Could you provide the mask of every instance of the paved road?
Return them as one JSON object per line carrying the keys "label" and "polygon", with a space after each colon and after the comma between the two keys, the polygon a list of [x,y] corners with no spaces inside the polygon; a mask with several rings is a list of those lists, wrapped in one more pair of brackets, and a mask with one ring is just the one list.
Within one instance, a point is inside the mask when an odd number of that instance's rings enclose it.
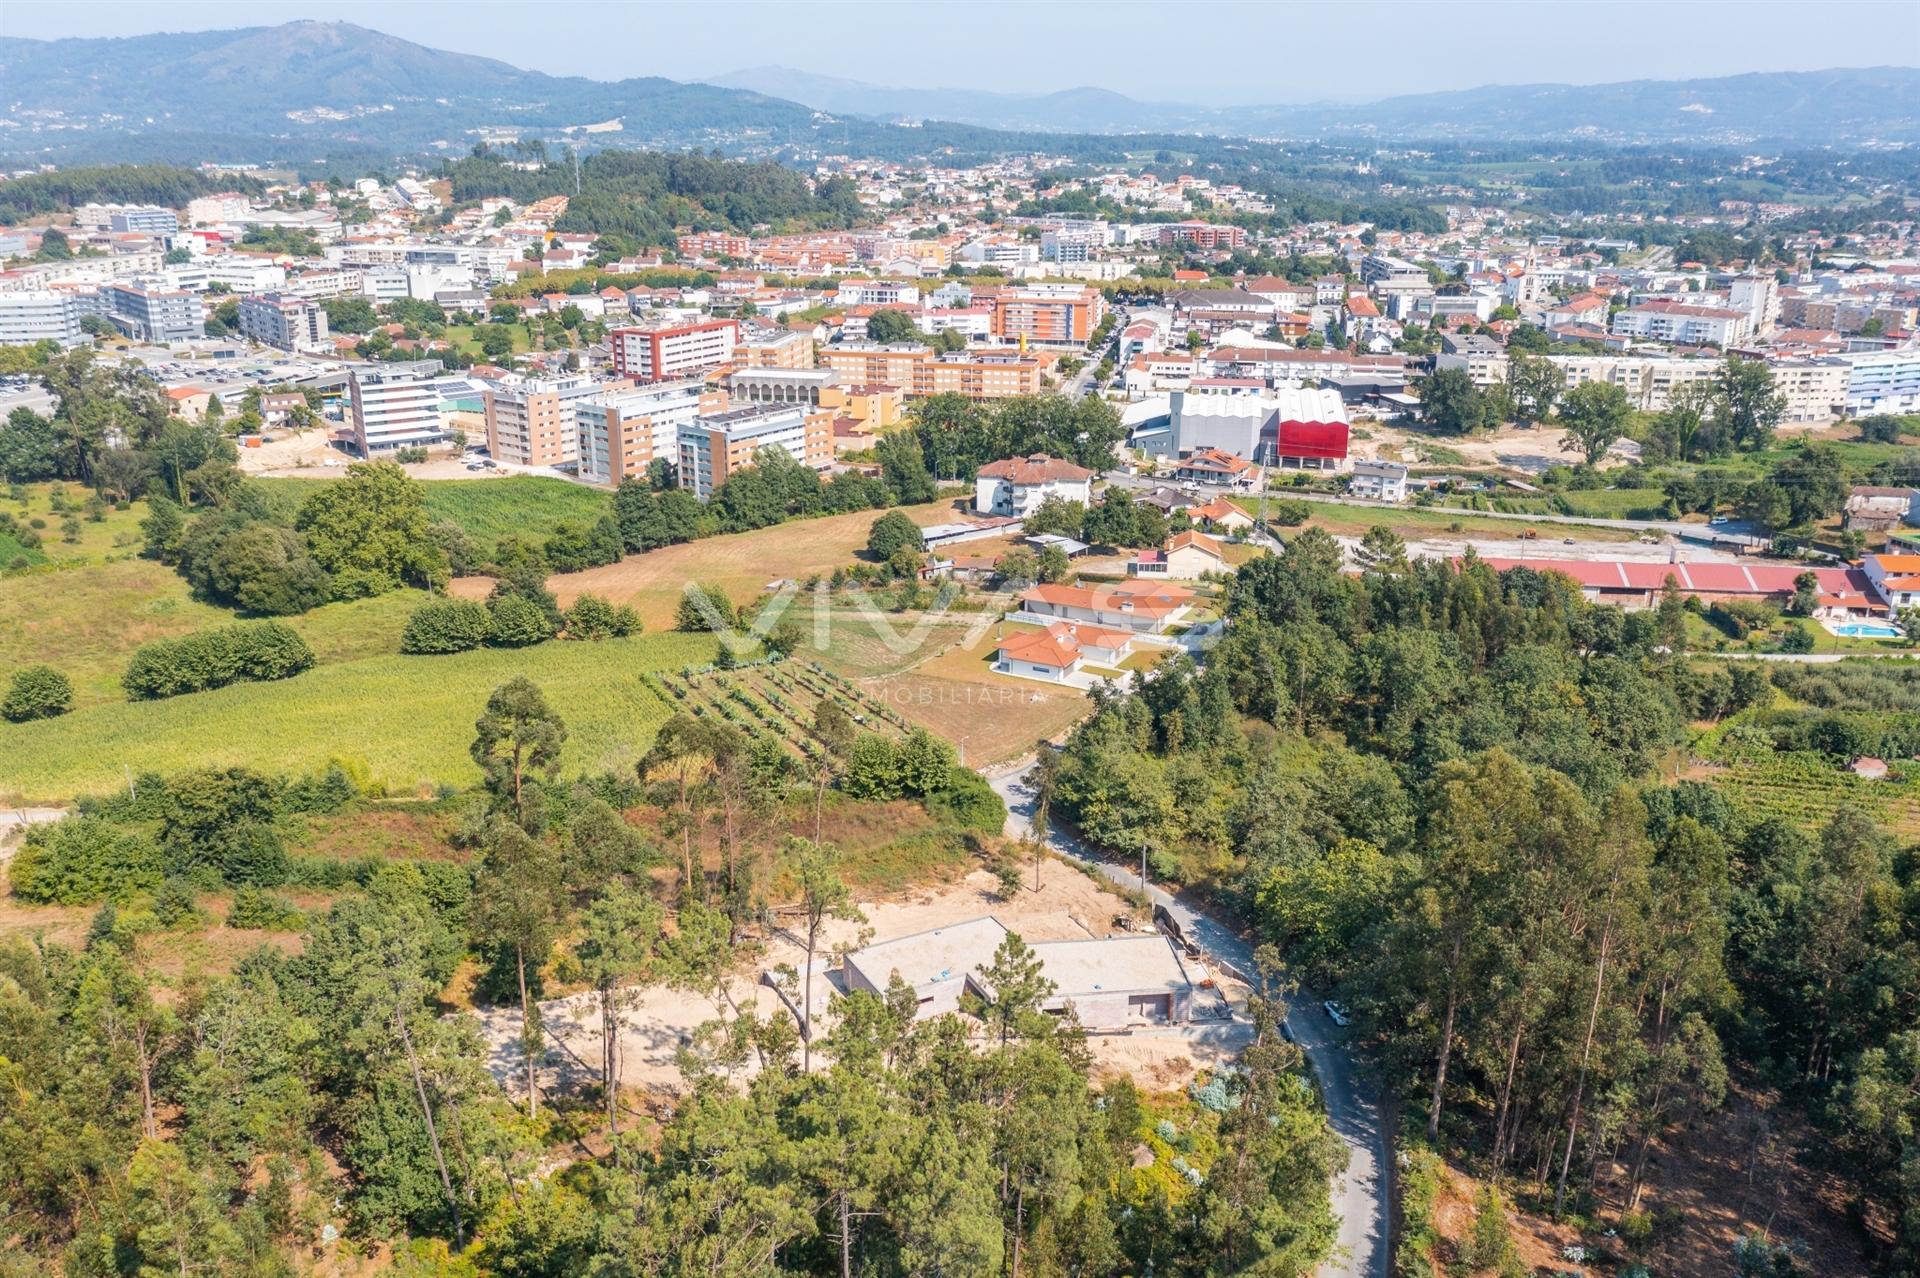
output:
{"label": "paved road", "polygon": [[[1359,1077],[1338,1038],[1339,1031],[1324,1017],[1319,999],[1302,988],[1287,1019],[1287,1027],[1315,1069],[1325,1096],[1330,1125],[1348,1148],[1348,1167],[1333,1181],[1332,1206],[1340,1221],[1337,1253],[1320,1271],[1324,1278],[1386,1278],[1389,1271],[1388,1208],[1391,1157],[1375,1097],[1367,1083]],[[1149,884],[1148,895],[1177,919],[1186,935],[1217,961],[1250,974],[1253,966],[1253,946],[1217,916]],[[1008,806],[1007,834],[1025,838],[1030,832],[1031,793],[1028,785],[1030,766],[989,779]],[[1134,890],[1141,886],[1138,874],[1097,854],[1057,827],[1047,831],[1047,845],[1059,854],[1092,866],[1118,885]]]}

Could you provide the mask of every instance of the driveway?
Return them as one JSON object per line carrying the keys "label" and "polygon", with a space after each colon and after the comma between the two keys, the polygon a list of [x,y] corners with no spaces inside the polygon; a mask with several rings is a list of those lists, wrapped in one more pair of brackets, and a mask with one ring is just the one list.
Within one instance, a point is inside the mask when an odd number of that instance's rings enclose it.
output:
{"label": "driveway", "polygon": [[[1332,1207],[1340,1222],[1336,1254],[1318,1271],[1326,1278],[1386,1278],[1389,1271],[1388,1220],[1391,1156],[1372,1087],[1358,1075],[1334,1027],[1321,1010],[1319,997],[1301,987],[1286,1020],[1288,1030],[1314,1068],[1324,1093],[1330,1126],[1348,1148],[1348,1165],[1332,1184]],[[1253,968],[1253,944],[1217,915],[1149,884],[1146,890],[1153,903],[1164,906],[1215,963],[1250,975]],[[1030,765],[988,779],[1008,806],[1007,836],[1024,838],[1031,833]],[[1046,832],[1046,845],[1059,854],[1092,867],[1117,884],[1132,890],[1142,886],[1138,873],[1104,858],[1056,826]]]}

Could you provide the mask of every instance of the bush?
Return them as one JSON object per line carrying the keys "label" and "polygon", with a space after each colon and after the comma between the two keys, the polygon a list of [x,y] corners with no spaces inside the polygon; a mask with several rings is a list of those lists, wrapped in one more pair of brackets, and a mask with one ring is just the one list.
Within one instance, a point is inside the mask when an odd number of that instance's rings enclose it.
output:
{"label": "bush", "polygon": [[954,765],[944,788],[928,796],[927,807],[932,814],[952,821],[963,828],[997,835],[1005,828],[1006,807],[999,795],[981,775],[963,766]]}
{"label": "bush", "polygon": [[182,876],[168,876],[155,893],[153,908],[154,917],[162,927],[170,930],[194,928],[203,922],[203,916],[197,907],[197,895],[192,884]]}
{"label": "bush", "polygon": [[519,647],[535,645],[553,637],[554,629],[551,620],[538,604],[522,595],[512,594],[494,598],[488,606],[490,615],[491,643],[496,646]]}
{"label": "bush", "polygon": [[0,700],[0,716],[14,723],[56,717],[72,709],[73,691],[71,683],[65,675],[50,666],[37,665],[15,672],[5,699]]}
{"label": "bush", "polygon": [[235,885],[276,886],[286,882],[290,872],[289,859],[283,844],[273,827],[262,823],[249,823],[233,827],[215,849],[215,865],[224,881]]}
{"label": "bush", "polygon": [[72,905],[111,899],[123,900],[156,889],[162,882],[163,852],[150,836],[95,817],[80,816],[29,829],[24,845],[11,862],[9,876],[13,895],[32,903]]}
{"label": "bush", "polygon": [[1278,500],[1268,508],[1268,519],[1270,523],[1288,527],[1303,525],[1311,515],[1313,509],[1305,501],[1289,500]]}
{"label": "bush", "polygon": [[279,622],[256,622],[231,626],[147,644],[136,651],[121,682],[132,700],[158,699],[221,687],[235,682],[282,680],[309,669],[314,663],[313,652],[296,631]]}
{"label": "bush", "polygon": [[868,554],[877,561],[886,562],[902,547],[909,547],[916,555],[921,551],[923,538],[920,527],[902,511],[890,511],[874,521],[871,526],[867,546]]}
{"label": "bush", "polygon": [[721,587],[700,583],[689,583],[676,609],[676,628],[682,632],[697,633],[732,628],[736,622],[736,613],[729,597]]}
{"label": "bush", "polygon": [[475,601],[458,599],[432,599],[418,607],[410,617],[401,639],[401,652],[411,654],[442,654],[466,651],[483,646],[492,636],[492,619],[487,607]]}
{"label": "bush", "polygon": [[236,892],[225,923],[232,929],[257,930],[296,931],[305,925],[304,915],[291,901],[277,894],[250,887],[243,887]]}
{"label": "bush", "polygon": [[613,637],[626,637],[640,632],[642,627],[637,612],[628,605],[616,606],[588,592],[581,595],[565,614],[565,638],[580,640],[596,640]]}

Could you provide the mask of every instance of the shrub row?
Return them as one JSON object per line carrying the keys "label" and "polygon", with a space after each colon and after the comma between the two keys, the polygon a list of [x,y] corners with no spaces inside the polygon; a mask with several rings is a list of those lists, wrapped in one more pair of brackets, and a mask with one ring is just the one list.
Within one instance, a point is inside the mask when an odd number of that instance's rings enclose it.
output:
{"label": "shrub row", "polygon": [[222,687],[236,682],[283,680],[311,668],[315,660],[312,650],[298,633],[280,622],[265,621],[239,624],[146,644],[136,651],[123,676],[122,685],[132,700],[158,699]]}
{"label": "shrub row", "polygon": [[[401,639],[401,652],[422,655],[457,653],[489,645],[499,647],[525,647],[554,637],[555,629],[549,616],[538,604],[518,594],[504,594],[486,603],[457,599],[433,599],[421,605],[410,617]],[[615,606],[592,594],[583,594],[563,616],[563,638],[587,640],[623,637],[639,633],[642,627],[637,612],[626,605]]]}

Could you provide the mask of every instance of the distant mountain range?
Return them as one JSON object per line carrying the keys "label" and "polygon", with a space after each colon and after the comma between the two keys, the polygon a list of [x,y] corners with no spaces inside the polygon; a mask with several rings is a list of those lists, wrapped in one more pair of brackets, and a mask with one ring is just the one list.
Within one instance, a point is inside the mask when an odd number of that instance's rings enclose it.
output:
{"label": "distant mountain range", "polygon": [[606,82],[527,71],[497,60],[441,51],[349,24],[300,21],[273,27],[50,41],[0,37],[0,156],[10,161],[150,160],[307,163],[331,155],[360,159],[466,152],[479,138],[563,140],[590,146],[718,147],[732,153],[804,155],[820,151],[899,156],[945,148],[954,156],[1029,148],[1039,134],[1079,136],[1078,153],[1092,161],[1116,148],[1090,139],[1099,135],[1204,133],[1265,138],[1542,139],[1850,144],[1871,140],[1920,141],[1920,70],[1885,68],[1608,85],[1498,87],[1388,99],[1368,104],[1216,108],[1140,100],[1092,87],[1035,95],[883,88],[780,68],[746,70],[707,84],[648,77]]}
{"label": "distant mountain range", "polygon": [[1482,139],[1581,138],[1627,142],[1741,142],[1763,139],[1821,144],[1920,140],[1920,69],[1889,67],[1802,72],[1770,72],[1684,81],[1639,81],[1583,86],[1551,84],[1489,87],[1394,97],[1368,103],[1209,107],[1178,102],[1142,101],[1104,89],[1080,88],[1041,94],[1005,94],[956,89],[888,88],[781,67],[759,67],[714,77],[711,84],[759,92],[840,114],[885,121],[949,120],[988,128],[1072,133],[1191,132],[1278,138],[1320,137],[1372,133],[1382,137]]}

